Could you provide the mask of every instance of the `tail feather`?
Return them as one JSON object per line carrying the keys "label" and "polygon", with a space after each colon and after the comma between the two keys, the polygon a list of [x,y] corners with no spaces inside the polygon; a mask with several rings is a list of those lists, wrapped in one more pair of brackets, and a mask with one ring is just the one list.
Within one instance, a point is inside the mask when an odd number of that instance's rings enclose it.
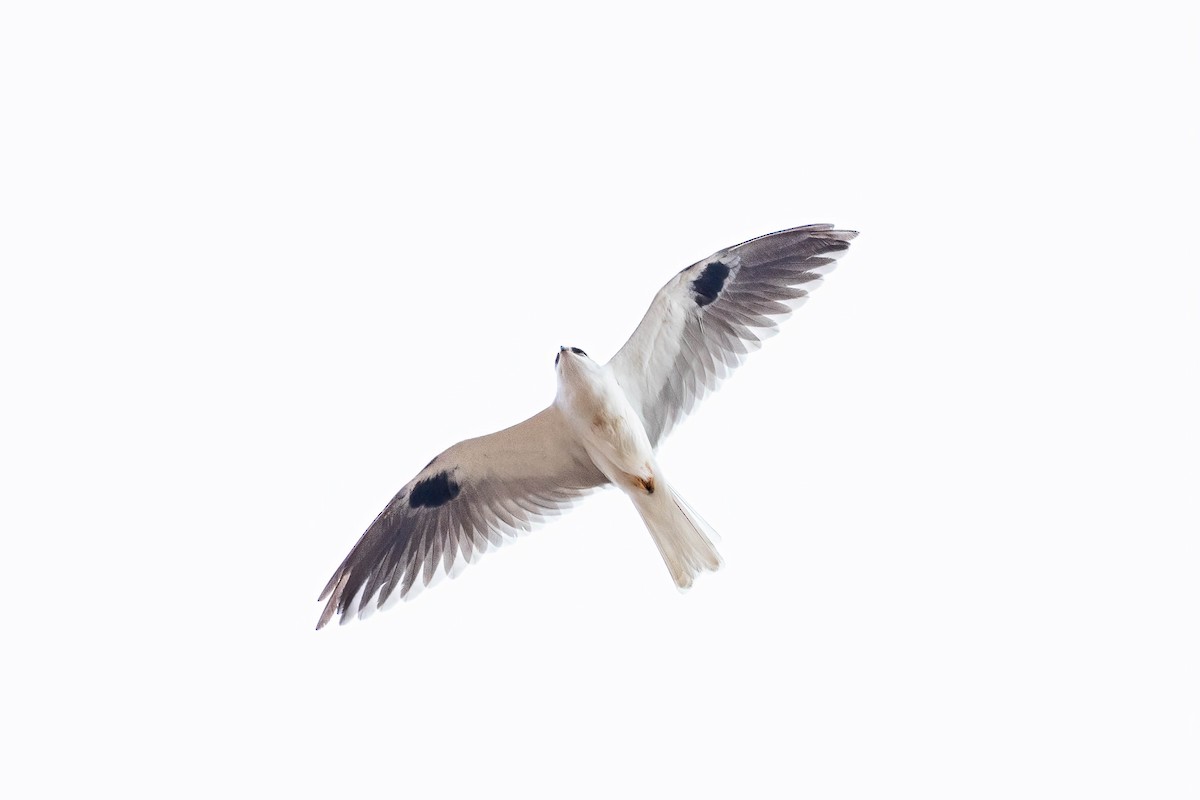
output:
{"label": "tail feather", "polygon": [[677,586],[681,589],[689,588],[700,571],[716,571],[721,565],[721,559],[711,540],[717,535],[671,487],[663,482],[654,493],[634,495],[632,499]]}

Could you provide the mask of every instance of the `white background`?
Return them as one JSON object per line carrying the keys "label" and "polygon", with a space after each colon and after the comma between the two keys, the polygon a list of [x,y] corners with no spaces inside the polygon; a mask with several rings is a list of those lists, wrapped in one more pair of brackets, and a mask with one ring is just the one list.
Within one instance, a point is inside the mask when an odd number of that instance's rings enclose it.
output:
{"label": "white background", "polygon": [[[1181,4],[963,3],[657,5],[232,3],[6,4],[0,15],[0,237],[3,355],[3,795],[527,797],[1196,797],[1200,789],[1198,613],[1196,154],[1196,15]],[[679,596],[631,506],[611,491],[394,610],[316,634],[317,594],[341,558],[391,494],[446,445],[520,420],[550,402],[560,342],[609,358],[671,274],[718,249],[772,230],[826,220],[863,232],[823,290],[664,446],[660,458],[672,481],[721,534],[726,567]]]}

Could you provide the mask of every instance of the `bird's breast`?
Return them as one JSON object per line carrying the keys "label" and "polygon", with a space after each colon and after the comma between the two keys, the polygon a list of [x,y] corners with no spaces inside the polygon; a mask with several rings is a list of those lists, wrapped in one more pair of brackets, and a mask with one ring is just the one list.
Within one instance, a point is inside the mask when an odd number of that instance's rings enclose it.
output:
{"label": "bird's breast", "polygon": [[641,420],[616,381],[607,375],[605,380],[592,382],[576,387],[580,390],[567,395],[564,409],[579,439],[597,466],[613,482],[626,483],[622,476],[648,476],[653,460],[653,451]]}

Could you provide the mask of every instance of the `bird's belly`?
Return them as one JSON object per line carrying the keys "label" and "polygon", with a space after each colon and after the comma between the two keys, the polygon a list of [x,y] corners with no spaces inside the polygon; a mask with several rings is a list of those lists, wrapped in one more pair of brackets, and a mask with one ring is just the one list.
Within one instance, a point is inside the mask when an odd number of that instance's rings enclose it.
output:
{"label": "bird's belly", "polygon": [[654,455],[642,423],[630,407],[622,408],[613,404],[603,404],[594,409],[581,432],[584,445],[598,468],[613,482],[628,490],[653,491],[655,466]]}
{"label": "bird's belly", "polygon": [[576,439],[606,478],[626,491],[640,493],[653,492],[654,476],[657,468],[652,447],[641,419],[619,385],[608,373],[587,376],[562,387],[556,401],[560,405]]}

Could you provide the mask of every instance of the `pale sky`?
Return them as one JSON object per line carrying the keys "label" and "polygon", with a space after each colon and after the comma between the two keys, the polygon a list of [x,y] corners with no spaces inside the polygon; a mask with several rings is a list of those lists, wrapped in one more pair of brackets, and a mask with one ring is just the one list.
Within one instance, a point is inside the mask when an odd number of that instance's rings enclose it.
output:
{"label": "pale sky", "polygon": [[[1136,18],[1091,5],[1015,3],[990,11],[946,3],[666,5],[461,4],[423,7],[238,2],[181,7],[137,3],[9,6],[0,12],[0,79],[6,119],[0,156],[0,327],[5,349],[3,551],[10,622],[5,640],[3,797],[165,797],[696,797],[931,798],[1196,797],[1200,740],[1196,341],[1200,274],[1184,235],[1195,227],[1196,159],[1184,75],[1197,74],[1194,13],[1145,2]],[[559,344],[607,361],[672,274],[719,249],[767,232],[819,221],[862,232],[836,270],[802,310],[666,440],[659,457],[673,484],[720,534],[725,567],[678,594],[633,506],[612,489],[396,608],[315,633],[322,585],[389,497],[449,444],[518,422],[552,400]]]}

